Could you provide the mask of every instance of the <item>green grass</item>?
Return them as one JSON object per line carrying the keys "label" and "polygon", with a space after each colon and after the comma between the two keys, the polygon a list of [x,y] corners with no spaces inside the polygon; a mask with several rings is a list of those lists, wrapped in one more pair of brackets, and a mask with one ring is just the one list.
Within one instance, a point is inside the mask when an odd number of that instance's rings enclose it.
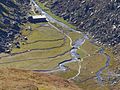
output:
{"label": "green grass", "polygon": [[100,47],[97,46],[91,43],[87,40],[86,41],[80,48],[77,52],[79,52],[77,53],[81,55],[81,58],[84,57],[89,54],[93,54],[97,52],[98,51]]}
{"label": "green grass", "polygon": [[[29,70],[38,69],[51,69],[56,66],[57,66],[59,62],[64,61],[62,60],[70,59],[71,57],[69,53],[67,53],[64,55],[53,58],[47,58],[50,57],[55,56],[63,53],[70,50],[69,39],[67,38],[64,45],[60,47],[51,49],[52,50],[41,50],[33,51],[21,54],[20,54],[13,56],[5,57],[0,60],[0,63],[5,63],[0,65],[0,67],[9,67],[14,68],[31,69]],[[50,26],[46,27],[40,27],[40,24],[29,24],[29,23],[25,25],[24,30],[21,31],[23,35],[27,35],[28,39],[27,42],[30,43],[28,42],[33,42],[37,40],[53,40],[57,39],[62,38],[65,36]],[[20,49],[14,48],[12,52],[12,53],[16,53],[24,51],[31,49],[40,48],[38,49],[46,48],[55,47],[61,45],[63,42],[63,40],[59,40],[61,41],[57,41],[51,42],[53,41],[43,42],[39,42],[30,44],[26,44],[22,45],[21,43],[21,47]],[[25,30],[29,25],[33,28],[32,29],[31,34],[29,30]],[[6,63],[4,62],[12,62],[10,63]],[[32,59],[33,60],[28,60],[28,59]],[[18,61],[19,62],[14,62],[14,61]],[[23,61],[20,60],[25,60]],[[3,56],[2,54],[1,56]]]}
{"label": "green grass", "polygon": [[32,43],[32,42],[40,40],[55,40],[61,38],[59,39],[63,38],[63,36],[58,34],[54,31],[55,32],[51,32],[51,30],[47,29],[49,30],[41,31],[36,30],[31,33],[32,34],[28,36],[28,41],[26,41],[27,43],[31,43],[32,44],[27,44],[25,43],[23,46],[21,41],[21,48],[19,49],[15,48],[15,50],[14,48],[12,52],[14,53],[20,51],[18,52],[28,50],[36,47],[37,48],[42,48],[40,49],[45,48],[56,47],[62,45],[64,42],[64,40],[61,40],[52,42],[48,41],[50,42],[43,42],[45,41],[39,42],[41,41],[34,43]]}
{"label": "green grass", "polygon": [[[64,35],[63,35],[53,28],[51,27],[39,27],[39,25],[31,24],[32,29],[33,28],[35,28],[37,29],[33,29],[31,32],[31,34],[29,30],[24,30],[22,31],[23,35],[27,36],[25,35],[27,35],[28,40],[26,42],[28,43],[33,42],[39,40],[54,40],[64,38]],[[61,41],[49,42],[51,41],[47,42],[42,41],[44,42],[38,42],[31,44],[24,44],[23,46],[21,41],[21,48],[19,49],[16,48],[12,50],[14,51],[12,51],[13,53],[27,50],[37,47],[35,48],[42,48],[40,49],[45,48],[56,47],[62,45],[64,42],[64,40],[59,40]]]}
{"label": "green grass", "polygon": [[[24,54],[22,55],[16,56],[5,58],[3,58],[5,59],[0,61],[4,63],[4,64],[1,64],[0,66],[1,68],[4,67],[17,68],[31,70],[36,70],[47,69],[51,69],[57,66],[59,62],[64,61],[62,60],[69,59],[70,58],[69,54],[63,55],[63,56],[52,59],[35,59],[37,58],[41,58],[40,55],[41,57],[40,53],[39,56],[35,57],[30,56],[31,57],[26,57],[29,56],[29,53],[28,54]],[[5,62],[12,62],[12,63],[7,63],[9,64],[6,63],[6,65]],[[16,61],[16,60],[20,62],[14,62],[11,61]],[[32,59],[34,60],[28,60],[29,58]],[[20,61],[24,59],[26,61]]]}
{"label": "green grass", "polygon": [[54,74],[61,76],[59,77],[62,77],[68,79],[76,75],[78,71],[77,72],[78,67],[78,63],[76,62],[71,62],[73,63],[69,63],[64,66],[70,67],[68,68],[71,69],[66,72],[58,72]]}

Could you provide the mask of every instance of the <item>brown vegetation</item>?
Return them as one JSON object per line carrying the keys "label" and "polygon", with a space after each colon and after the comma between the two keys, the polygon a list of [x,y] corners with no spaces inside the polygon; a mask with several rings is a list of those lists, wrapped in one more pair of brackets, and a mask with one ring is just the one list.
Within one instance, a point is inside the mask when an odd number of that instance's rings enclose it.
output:
{"label": "brown vegetation", "polygon": [[53,75],[43,73],[39,73],[30,71],[23,70],[13,69],[3,68],[5,69],[0,69],[0,90],[82,90],[80,89],[75,85],[71,82],[67,80],[63,79],[59,77],[57,77]]}

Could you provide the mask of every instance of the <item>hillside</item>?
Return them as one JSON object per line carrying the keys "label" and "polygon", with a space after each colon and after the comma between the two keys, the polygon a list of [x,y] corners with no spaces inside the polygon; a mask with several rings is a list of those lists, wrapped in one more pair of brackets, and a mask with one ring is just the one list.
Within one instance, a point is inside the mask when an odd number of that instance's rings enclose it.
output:
{"label": "hillside", "polygon": [[[7,52],[10,51],[13,46],[14,38],[21,33],[18,32],[21,30],[20,24],[21,25],[24,21],[25,23],[25,19],[27,18],[25,18],[28,13],[30,8],[29,7],[29,2],[30,4],[29,0],[24,0],[26,1],[22,0],[0,0],[0,52],[5,52],[3,51]],[[26,7],[27,5],[27,9]]]}
{"label": "hillside", "polygon": [[[0,15],[0,35],[1,39],[0,44],[0,51],[4,53],[0,53],[0,89],[7,90],[69,90],[81,90],[80,87],[84,90],[119,90],[120,78],[120,72],[119,57],[116,57],[115,53],[119,53],[120,48],[119,43],[120,39],[119,30],[119,0],[103,0],[105,1],[97,0],[37,0],[0,0]],[[114,47],[114,55],[111,48],[111,47]],[[35,21],[33,24],[31,20]],[[47,21],[46,23],[45,18]]]}
{"label": "hillside", "polygon": [[[95,42],[105,46],[110,46],[119,47],[120,39],[120,4],[120,0],[64,0],[64,2],[61,0],[40,0],[41,2],[45,4],[45,6],[49,7],[52,12],[56,15],[61,17],[68,21],[70,23],[76,26],[77,26],[78,30],[80,30],[80,31],[88,34],[92,36],[92,38]],[[118,47],[116,50],[118,49],[118,52],[115,53],[118,53],[119,51]]]}
{"label": "hillside", "polygon": [[66,80],[62,78],[54,76],[54,75],[39,73],[34,72],[30,71],[21,70],[17,69],[10,69],[6,68],[8,69],[2,68],[4,69],[0,69],[0,90],[82,90],[80,89],[75,85],[73,83]]}

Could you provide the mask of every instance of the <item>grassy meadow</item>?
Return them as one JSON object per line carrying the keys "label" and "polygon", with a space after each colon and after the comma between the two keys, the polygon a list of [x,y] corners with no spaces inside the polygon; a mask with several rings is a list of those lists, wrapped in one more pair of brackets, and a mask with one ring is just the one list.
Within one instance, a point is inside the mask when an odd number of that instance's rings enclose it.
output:
{"label": "grassy meadow", "polygon": [[[47,23],[41,23],[35,24],[27,23],[23,26],[23,30],[21,31],[22,35],[27,37],[28,40],[20,42],[20,48],[13,48],[12,52],[12,55],[6,54],[0,54],[1,59],[0,60],[0,68],[6,67],[23,69],[30,70],[51,70],[57,67],[58,63],[72,58],[70,54],[70,48],[71,50],[70,44],[70,40],[62,33],[58,31]],[[97,88],[99,87],[95,78],[89,79],[91,77],[95,76],[97,71],[102,67],[104,66],[106,61],[106,57],[103,55],[98,54],[97,51],[101,48],[97,46],[86,40],[86,42],[78,49],[77,53],[80,54],[80,57],[83,58],[83,62],[80,63],[82,68],[81,67],[81,72],[79,76],[75,80],[78,85],[85,90],[101,90],[102,86],[101,88]],[[65,78],[68,79],[76,75],[78,71],[79,65],[79,63],[77,62],[73,62],[65,65],[66,66],[70,69],[66,72],[55,72],[54,74]],[[83,36],[82,35],[75,32],[70,31],[64,28],[62,28],[58,25],[57,27],[61,30],[65,32],[70,36],[74,43],[75,41],[75,40],[80,38]],[[42,3],[39,3],[39,4],[41,7],[41,8],[45,9],[47,13],[56,19],[60,21],[73,28],[75,28],[73,26],[69,24],[61,18],[51,13],[49,9],[45,7]],[[106,50],[106,52],[110,54],[112,57],[112,61],[114,58],[114,57],[111,52],[112,51]],[[28,26],[32,27],[31,28],[31,30],[27,30]],[[107,87],[103,87],[107,89],[102,89],[104,90],[108,90],[108,88]],[[111,67],[112,65],[115,62],[111,62]],[[37,1],[37,4],[39,0],[35,0]],[[83,82],[83,83],[80,82],[84,81]]]}

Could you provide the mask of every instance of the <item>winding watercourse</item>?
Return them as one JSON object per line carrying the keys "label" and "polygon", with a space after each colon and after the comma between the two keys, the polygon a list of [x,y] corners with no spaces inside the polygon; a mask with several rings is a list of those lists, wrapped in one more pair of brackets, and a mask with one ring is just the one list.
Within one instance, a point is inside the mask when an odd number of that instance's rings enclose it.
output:
{"label": "winding watercourse", "polygon": [[[69,30],[83,35],[83,38],[80,38],[78,39],[73,43],[70,37],[66,34],[65,34],[70,40],[71,41],[70,44],[72,44],[71,47],[72,48],[70,52],[72,59],[61,61],[63,62],[58,63],[58,65],[59,69],[55,70],[34,70],[36,71],[47,72],[47,73],[59,71],[66,71],[67,67],[66,69],[65,64],[73,62],[80,61],[80,59],[81,61],[80,56],[77,52],[77,51],[81,45],[82,46],[84,44],[86,39],[90,39],[86,36],[88,35],[83,34],[79,31],[77,31],[71,28],[65,24],[53,18],[39,7],[34,0],[31,0],[31,4],[33,4],[36,9],[44,15],[46,16],[49,21],[50,22],[55,23],[65,28],[69,29]],[[103,79],[102,79],[101,75],[104,69],[106,69],[110,64],[110,56],[109,55],[105,53],[103,48],[102,47],[99,51],[100,54],[104,54],[106,57],[106,62],[104,67],[103,65],[102,69],[101,67],[97,73],[96,71],[96,76],[98,81],[101,83]],[[79,75],[80,74],[79,70],[76,76],[71,79],[73,79]],[[53,27],[57,29],[57,27],[53,26]]]}

